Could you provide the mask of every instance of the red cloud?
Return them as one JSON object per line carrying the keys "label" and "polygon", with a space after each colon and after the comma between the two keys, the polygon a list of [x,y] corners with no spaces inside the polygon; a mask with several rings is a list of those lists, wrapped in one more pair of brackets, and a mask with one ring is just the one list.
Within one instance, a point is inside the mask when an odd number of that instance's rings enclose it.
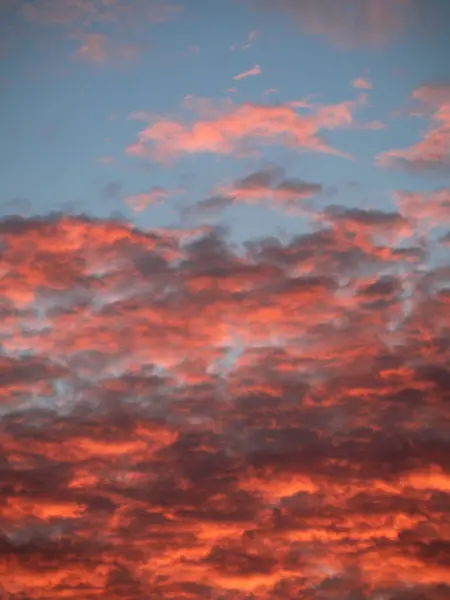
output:
{"label": "red cloud", "polygon": [[[182,154],[203,153],[231,154],[236,153],[254,153],[256,144],[275,144],[317,152],[321,152],[351,158],[348,154],[330,146],[320,136],[321,130],[332,130],[351,126],[353,122],[353,112],[367,99],[362,95],[358,99],[333,105],[323,106],[311,105],[304,102],[294,102],[283,105],[261,105],[248,103],[237,106],[229,104],[219,110],[204,102],[193,103],[193,108],[199,108],[204,117],[190,123],[154,117],[140,113],[133,117],[150,121],[149,125],[139,132],[137,142],[127,147],[126,151],[130,156],[151,157],[160,161],[170,160]],[[298,113],[299,109],[310,110],[307,114]]]}
{"label": "red cloud", "polygon": [[[447,263],[433,269],[424,248],[404,245],[409,232],[416,233],[415,201],[403,198],[401,214],[332,206],[316,212],[315,230],[283,242],[274,237],[234,247],[221,229],[141,230],[126,222],[61,215],[28,219],[13,217],[0,220],[0,295],[2,354],[0,362],[0,589],[7,598],[84,598],[141,600],[146,597],[200,599],[261,600],[381,598],[445,600],[450,588],[448,569],[450,486],[448,429],[450,392],[450,300]],[[282,170],[266,170],[235,182],[238,189],[293,187]],[[446,202],[438,191],[428,204]]]}
{"label": "red cloud", "polygon": [[424,105],[425,113],[430,119],[430,126],[420,141],[407,149],[391,150],[384,152],[377,157],[378,164],[384,167],[402,168],[421,171],[450,166],[450,85],[422,85],[413,92],[412,99],[420,101]]}

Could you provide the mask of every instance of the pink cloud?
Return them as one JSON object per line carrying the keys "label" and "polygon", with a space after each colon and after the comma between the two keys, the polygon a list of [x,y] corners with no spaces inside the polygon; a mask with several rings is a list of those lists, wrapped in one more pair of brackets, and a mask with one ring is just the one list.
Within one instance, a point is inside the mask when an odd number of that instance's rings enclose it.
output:
{"label": "pink cloud", "polygon": [[205,211],[218,210],[234,203],[257,204],[268,203],[279,209],[289,211],[295,208],[299,208],[302,201],[312,198],[324,190],[320,184],[307,182],[297,178],[285,178],[284,168],[272,166],[265,169],[254,172],[230,184],[219,186],[213,191],[213,196],[202,201],[195,207],[199,212]]}
{"label": "pink cloud", "polygon": [[163,188],[158,186],[153,188],[148,192],[139,194],[125,197],[124,202],[129,205],[132,210],[136,212],[140,212],[149,206],[149,205],[158,204],[164,201],[169,196],[169,192]]}
{"label": "pink cloud", "polygon": [[244,46],[243,44],[243,49],[247,49],[250,48],[253,44],[258,35],[258,32],[256,31],[251,31],[248,36],[247,41],[247,42]]}
{"label": "pink cloud", "polygon": [[233,51],[239,50],[237,49],[240,48],[243,50],[246,50],[250,48],[253,44],[253,43],[259,34],[259,32],[257,31],[251,31],[248,35],[246,43],[240,46],[236,44],[234,44],[229,48]]}
{"label": "pink cloud", "polygon": [[168,199],[171,196],[185,194],[186,190],[183,188],[174,188],[167,190],[159,186],[154,186],[149,192],[128,196],[124,200],[134,212],[140,212],[147,208],[148,206],[161,203]]}
{"label": "pink cloud", "polygon": [[418,116],[429,116],[430,124],[428,129],[419,141],[408,148],[388,150],[378,155],[376,160],[379,165],[385,167],[395,167],[421,171],[450,166],[450,85],[423,85],[414,90],[411,96],[412,100],[418,101],[423,105],[417,113],[410,111],[410,114]]}
{"label": "pink cloud", "polygon": [[367,78],[360,77],[355,79],[352,82],[352,86],[356,89],[362,89],[369,90],[373,88],[372,82]]}
{"label": "pink cloud", "polygon": [[74,58],[91,63],[102,64],[109,60],[123,62],[127,62],[136,59],[140,53],[139,47],[135,45],[117,43],[113,41],[105,34],[89,33],[85,33],[70,36],[80,40],[81,44],[75,53]]}
{"label": "pink cloud", "polygon": [[433,107],[439,109],[442,105],[450,103],[450,84],[424,84],[415,89],[412,95],[412,98],[420,100]]}
{"label": "pink cloud", "polygon": [[395,193],[394,198],[401,214],[412,221],[420,230],[450,225],[450,188],[444,188],[430,193],[408,192],[404,191]]}
{"label": "pink cloud", "polygon": [[106,58],[106,47],[108,40],[107,36],[103,34],[85,34],[81,36],[82,44],[78,49],[75,56],[80,59],[90,62],[103,63]]}
{"label": "pink cloud", "polygon": [[30,22],[54,25],[89,24],[101,22],[106,22],[123,24],[129,22],[162,22],[171,18],[180,11],[180,7],[156,0],[133,0],[133,2],[123,2],[119,0],[34,0],[25,2],[20,9],[21,16]]}
{"label": "pink cloud", "polygon": [[101,10],[101,3],[90,0],[60,0],[56,2],[53,0],[36,0],[33,2],[25,2],[20,9],[20,14],[29,21],[37,23],[54,24],[69,24],[74,22],[96,20],[100,15],[99,10]]}
{"label": "pink cloud", "polygon": [[377,45],[388,41],[405,28],[415,16],[414,11],[414,6],[411,0],[341,0],[334,2],[327,0],[252,0],[256,6],[265,10],[286,12],[292,20],[298,23],[301,28],[309,33],[326,37],[333,43],[341,47],[347,47],[357,45]]}
{"label": "pink cloud", "polygon": [[279,93],[279,90],[276,88],[269,88],[264,91],[264,95],[268,95],[276,93]]}
{"label": "pink cloud", "polygon": [[[253,155],[257,152],[257,145],[283,145],[288,147],[352,158],[350,155],[327,144],[320,135],[321,130],[333,130],[352,126],[354,111],[366,101],[365,96],[360,96],[356,100],[343,102],[333,105],[312,105],[304,102],[280,105],[265,105],[249,103],[234,106],[230,101],[220,108],[216,108],[203,102],[201,106],[203,117],[190,123],[155,117],[141,113],[133,116],[137,118],[149,121],[149,125],[139,132],[137,142],[128,146],[126,150],[128,155],[143,158],[152,158],[159,161],[169,161],[183,154],[205,153]],[[310,114],[299,114],[298,109],[307,109]]]}
{"label": "pink cloud", "polygon": [[256,64],[251,68],[233,77],[234,80],[240,80],[250,76],[256,76],[262,74],[262,72],[261,67],[257,64]]}

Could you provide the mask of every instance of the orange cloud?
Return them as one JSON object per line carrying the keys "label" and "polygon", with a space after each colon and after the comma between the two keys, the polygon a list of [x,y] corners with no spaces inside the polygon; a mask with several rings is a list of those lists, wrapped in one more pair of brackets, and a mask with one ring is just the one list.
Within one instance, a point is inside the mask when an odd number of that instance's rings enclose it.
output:
{"label": "orange cloud", "polygon": [[262,74],[262,70],[261,67],[257,64],[255,64],[255,66],[233,77],[234,80],[240,80],[246,78],[250,76],[256,76]]}
{"label": "orange cloud", "polygon": [[[189,104],[202,112],[203,118],[188,124],[178,121],[155,117],[141,113],[132,116],[149,122],[149,125],[139,132],[137,142],[126,147],[126,151],[129,155],[143,158],[149,157],[159,161],[172,160],[181,154],[206,153],[229,154],[237,153],[253,155],[256,151],[256,144],[276,144],[316,152],[328,153],[347,158],[351,158],[348,154],[330,146],[320,136],[321,130],[332,130],[351,126],[353,122],[353,112],[366,101],[366,96],[362,95],[355,100],[327,106],[313,105],[303,102],[297,102],[280,105],[263,105],[247,103],[235,106],[230,102],[221,108],[216,108],[205,102],[201,102],[198,108],[191,98]],[[308,114],[301,114],[297,110],[309,110]]]}
{"label": "orange cloud", "polygon": [[420,141],[406,149],[390,150],[381,153],[377,158],[377,163],[381,166],[389,168],[401,168],[420,171],[448,167],[450,163],[450,85],[422,85],[413,91],[411,98],[421,103],[423,108],[419,115],[428,116],[430,120],[430,126]]}
{"label": "orange cloud", "polygon": [[[438,266],[428,259],[434,244],[413,246],[429,206],[444,206],[444,192],[397,198],[399,213],[334,206],[310,210],[314,230],[288,239],[263,238],[235,247],[222,228],[142,230],[127,222],[61,215],[0,219],[0,294],[2,354],[0,361],[0,589],[6,597],[140,600],[150,594],[159,598],[250,600],[389,598],[445,600],[449,590],[448,557],[450,478],[448,435],[450,389],[448,257],[442,255]],[[302,189],[275,167],[247,175],[232,185],[245,196],[257,190]]]}

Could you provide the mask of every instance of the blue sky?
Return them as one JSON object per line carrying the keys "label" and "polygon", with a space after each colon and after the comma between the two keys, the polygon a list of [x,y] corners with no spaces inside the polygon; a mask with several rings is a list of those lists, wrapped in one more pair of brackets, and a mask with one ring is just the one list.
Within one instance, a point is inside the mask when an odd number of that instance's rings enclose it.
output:
{"label": "blue sky", "polygon": [[[335,188],[334,202],[352,202],[346,182],[356,182],[369,203],[386,208],[391,190],[406,188],[430,191],[443,174],[429,178],[374,166],[374,158],[385,150],[413,145],[426,125],[422,119],[393,115],[394,111],[404,108],[412,91],[422,83],[444,80],[448,70],[444,59],[445,31],[434,31],[432,36],[418,36],[417,29],[402,32],[384,44],[345,48],[337,47],[333,39],[311,34],[289,18],[289,13],[261,10],[247,2],[211,4],[198,1],[182,3],[164,22],[120,24],[94,23],[87,30],[108,35],[113,44],[137,44],[139,56],[125,61],[107,55],[100,61],[73,56],[81,42],[75,36],[86,26],[77,20],[54,24],[46,13],[39,22],[29,22],[14,3],[3,19],[4,52],[0,64],[4,106],[0,116],[2,177],[0,182],[1,212],[10,211],[13,199],[27,199],[32,214],[69,206],[78,211],[103,216],[117,210],[145,225],[179,225],[176,204],[194,203],[205,196],[219,182],[238,178],[268,162],[288,164],[287,174]],[[386,128],[374,131],[340,129],[325,134],[331,143],[356,157],[355,161],[276,146],[265,148],[259,158],[243,159],[232,155],[198,154],[182,156],[169,166],[127,157],[124,148],[134,140],[140,124],[129,116],[137,110],[175,117],[186,114],[181,105],[186,95],[218,101],[229,96],[235,104],[285,102],[312,96],[320,104],[335,104],[357,97],[350,81],[363,76],[371,81],[367,105],[355,112],[354,118],[360,121],[380,120]],[[225,211],[226,225],[240,230],[242,236],[274,227],[292,227],[292,218],[265,208],[236,207]],[[141,193],[154,186],[168,188],[186,187],[188,194],[133,215],[122,198]],[[256,65],[261,65],[262,74],[234,81],[232,77]],[[121,190],[111,197],[105,197],[104,188],[112,182],[120,184]],[[114,163],[104,165],[97,160],[105,156],[114,158]],[[254,38],[249,48],[244,48],[252,31]],[[269,95],[263,93],[272,88],[279,90]]]}

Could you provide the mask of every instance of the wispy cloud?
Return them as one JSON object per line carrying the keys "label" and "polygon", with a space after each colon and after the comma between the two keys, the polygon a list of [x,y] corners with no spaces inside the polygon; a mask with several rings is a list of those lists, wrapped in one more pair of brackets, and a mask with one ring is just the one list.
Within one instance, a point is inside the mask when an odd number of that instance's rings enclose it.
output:
{"label": "wispy cloud", "polygon": [[239,50],[237,49],[247,50],[251,47],[258,36],[260,35],[258,31],[253,30],[251,31],[250,31],[248,35],[247,40],[244,44],[239,45],[237,44],[233,44],[230,48],[234,51]]}
{"label": "wispy cloud", "polygon": [[430,121],[430,125],[428,129],[423,135],[422,139],[408,148],[388,150],[380,154],[377,158],[377,163],[381,166],[386,167],[420,171],[446,168],[450,167],[450,85],[446,84],[429,85],[425,84],[415,89],[411,95],[411,99],[418,102],[423,106],[416,115],[428,117]]}
{"label": "wispy cloud", "polygon": [[131,22],[162,22],[171,18],[180,12],[181,8],[168,2],[156,0],[133,0],[133,2],[124,2],[120,0],[26,0],[22,4],[18,13],[30,22],[54,25],[88,25],[99,23],[125,24]]}
{"label": "wispy cloud", "polygon": [[256,64],[251,68],[234,76],[233,79],[236,80],[240,80],[246,78],[250,76],[256,76],[262,74],[262,70],[261,67],[257,64]]}
{"label": "wispy cloud", "polygon": [[73,56],[75,59],[96,64],[101,65],[109,61],[116,63],[122,63],[136,60],[140,54],[140,50],[139,46],[132,44],[125,44],[117,42],[104,34],[92,33],[84,33],[80,34],[74,34],[69,37],[80,40],[81,44]]}
{"label": "wispy cloud", "polygon": [[352,86],[356,89],[371,90],[373,87],[372,82],[367,78],[360,77],[353,80],[352,81]]}
{"label": "wispy cloud", "polygon": [[254,6],[266,10],[284,12],[305,31],[311,34],[325,37],[334,44],[345,49],[357,45],[378,45],[389,41],[419,18],[414,0],[341,0],[337,2],[331,2],[327,0],[252,0]]}
{"label": "wispy cloud", "polygon": [[156,186],[151,188],[148,192],[141,193],[139,194],[126,196],[124,199],[125,203],[129,205],[132,210],[136,212],[140,212],[145,209],[150,205],[159,204],[165,201],[171,196],[183,194],[185,193],[185,189],[179,188],[171,189],[167,190],[159,186]]}

